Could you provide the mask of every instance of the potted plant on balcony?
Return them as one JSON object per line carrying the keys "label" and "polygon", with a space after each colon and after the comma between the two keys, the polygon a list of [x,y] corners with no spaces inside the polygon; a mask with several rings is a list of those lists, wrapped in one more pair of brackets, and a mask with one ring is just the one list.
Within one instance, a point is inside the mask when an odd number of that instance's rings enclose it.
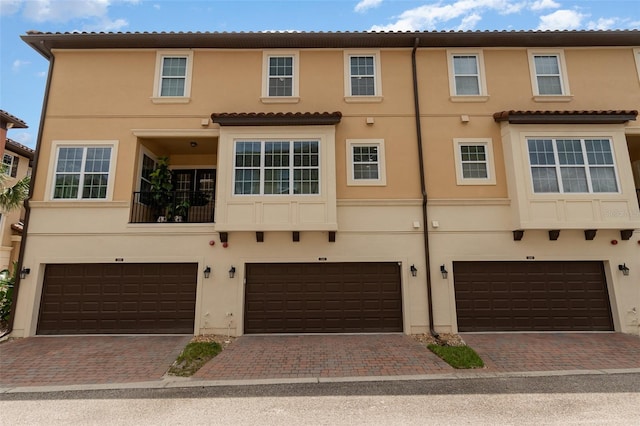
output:
{"label": "potted plant on balcony", "polygon": [[173,191],[172,174],[169,168],[169,161],[168,157],[160,157],[154,169],[150,175],[150,181],[151,197],[154,208],[155,208],[158,222],[165,222],[170,219],[171,211],[171,207],[173,196]]}
{"label": "potted plant on balcony", "polygon": [[189,209],[191,205],[189,201],[188,200],[184,200],[177,203],[174,208],[174,214],[175,212],[174,221],[177,222],[183,222],[187,216],[188,212]]}

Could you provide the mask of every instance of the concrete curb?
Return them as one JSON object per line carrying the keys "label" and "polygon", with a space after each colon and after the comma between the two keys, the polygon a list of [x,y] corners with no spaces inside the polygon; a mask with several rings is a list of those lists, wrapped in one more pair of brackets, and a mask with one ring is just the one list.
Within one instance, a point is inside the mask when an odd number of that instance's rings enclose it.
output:
{"label": "concrete curb", "polygon": [[140,389],[168,389],[202,387],[246,386],[293,384],[347,383],[362,382],[407,381],[442,380],[457,380],[501,378],[542,377],[560,376],[591,375],[640,374],[640,368],[630,368],[628,369],[571,370],[532,371],[514,372],[485,372],[463,371],[452,373],[421,375],[384,376],[327,377],[291,378],[215,380],[205,380],[166,376],[157,381],[151,381],[127,383],[86,384],[47,386],[30,386],[0,387],[0,394],[19,393],[32,393],[78,391]]}

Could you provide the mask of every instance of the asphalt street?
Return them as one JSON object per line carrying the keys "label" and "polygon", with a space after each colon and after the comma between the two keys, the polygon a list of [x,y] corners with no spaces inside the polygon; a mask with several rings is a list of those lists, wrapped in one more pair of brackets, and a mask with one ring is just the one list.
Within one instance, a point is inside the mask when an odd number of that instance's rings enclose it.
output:
{"label": "asphalt street", "polygon": [[80,391],[0,394],[0,423],[16,425],[46,424],[51,425],[76,424],[118,425],[203,424],[311,424],[315,425],[370,424],[612,424],[640,424],[640,374],[598,374],[588,375],[375,382],[198,387],[165,389],[132,389],[101,391]]}

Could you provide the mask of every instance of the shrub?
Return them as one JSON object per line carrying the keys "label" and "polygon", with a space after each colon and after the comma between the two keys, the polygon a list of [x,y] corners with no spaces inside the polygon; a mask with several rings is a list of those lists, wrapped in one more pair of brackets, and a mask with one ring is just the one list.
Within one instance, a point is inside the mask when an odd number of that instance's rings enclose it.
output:
{"label": "shrub", "polygon": [[12,273],[7,269],[0,271],[0,321],[4,322],[8,320],[10,313],[16,276],[17,263],[14,263]]}

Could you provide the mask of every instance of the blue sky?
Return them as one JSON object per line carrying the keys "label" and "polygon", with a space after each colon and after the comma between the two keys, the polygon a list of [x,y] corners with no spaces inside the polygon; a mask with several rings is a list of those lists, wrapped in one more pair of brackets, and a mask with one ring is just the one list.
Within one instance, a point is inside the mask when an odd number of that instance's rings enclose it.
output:
{"label": "blue sky", "polygon": [[26,121],[30,128],[9,130],[8,137],[34,148],[36,141],[48,66],[48,62],[25,44],[19,37],[32,29],[49,32],[94,31],[254,31],[372,31],[531,30],[640,29],[640,0],[346,0],[236,0],[232,1],[124,0],[0,0],[0,108]]}

